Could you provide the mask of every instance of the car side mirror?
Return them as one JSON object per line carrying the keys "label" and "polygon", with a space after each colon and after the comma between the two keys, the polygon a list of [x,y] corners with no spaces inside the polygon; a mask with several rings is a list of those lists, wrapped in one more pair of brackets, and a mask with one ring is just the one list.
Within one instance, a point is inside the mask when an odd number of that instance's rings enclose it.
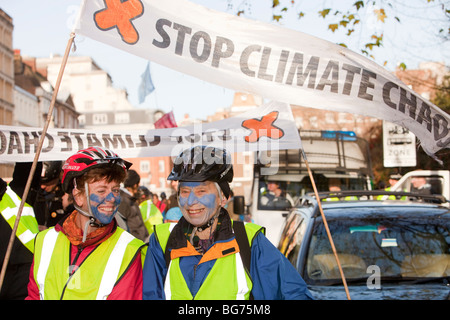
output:
{"label": "car side mirror", "polygon": [[234,196],[233,199],[233,212],[238,215],[244,215],[245,213],[245,203],[244,196]]}

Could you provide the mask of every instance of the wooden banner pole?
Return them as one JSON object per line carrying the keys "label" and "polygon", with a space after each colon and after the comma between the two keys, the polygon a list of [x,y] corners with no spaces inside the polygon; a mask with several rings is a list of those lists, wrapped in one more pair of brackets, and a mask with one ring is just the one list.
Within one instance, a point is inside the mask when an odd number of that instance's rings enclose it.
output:
{"label": "wooden banner pole", "polygon": [[320,213],[322,217],[323,223],[327,233],[331,246],[334,255],[336,259],[339,270],[343,283],[346,294],[348,300],[351,300],[350,294],[348,288],[345,276],[343,272],[341,264],[333,241],[323,209],[321,203],[318,193],[314,178],[307,159],[305,152],[304,152],[303,147],[301,150],[308,172],[317,201]]}
{"label": "wooden banner pole", "polygon": [[54,107],[64,71],[73,42],[76,34],[72,32],[68,41],[59,72],[53,93],[51,103],[48,112],[46,121],[37,147],[36,152],[34,159],[28,178],[23,195],[18,195],[21,196],[21,202],[19,206],[14,226],[12,230],[11,235],[6,252],[3,263],[2,268],[0,275],[0,292],[2,287],[13,245],[25,202],[29,192],[38,161],[42,148],[49,125],[51,121],[52,116]]}

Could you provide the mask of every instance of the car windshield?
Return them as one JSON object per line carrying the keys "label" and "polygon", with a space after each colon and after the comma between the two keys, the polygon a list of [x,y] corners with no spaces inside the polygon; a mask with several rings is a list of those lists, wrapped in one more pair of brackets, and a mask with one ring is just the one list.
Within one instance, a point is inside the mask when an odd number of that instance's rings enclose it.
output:
{"label": "car windshield", "polygon": [[[450,236],[449,232],[450,220],[448,216],[443,215],[426,218],[408,218],[400,216],[393,218],[374,218],[356,219],[352,217],[327,220],[345,277],[349,279],[356,279],[367,278],[372,274],[373,270],[377,270],[382,278],[409,279],[443,277],[450,276]],[[333,279],[340,279],[340,273],[325,229],[320,217],[315,223],[306,263],[306,273],[308,280],[316,284]]]}

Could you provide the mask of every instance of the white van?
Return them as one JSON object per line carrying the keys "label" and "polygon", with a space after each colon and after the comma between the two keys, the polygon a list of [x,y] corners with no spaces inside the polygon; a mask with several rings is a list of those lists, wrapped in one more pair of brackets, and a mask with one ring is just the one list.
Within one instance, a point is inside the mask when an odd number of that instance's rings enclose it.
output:
{"label": "white van", "polygon": [[[267,237],[273,244],[277,245],[279,240],[284,219],[297,200],[306,193],[313,191],[312,186],[302,154],[300,149],[286,150],[259,152],[257,163],[254,168],[254,174],[251,199],[246,199],[246,205],[254,223],[265,227]],[[367,141],[356,136],[354,132],[344,131],[300,131],[301,139],[318,191],[328,191],[330,180],[336,181],[340,184],[341,190],[372,190],[372,172]]]}
{"label": "white van", "polygon": [[450,170],[415,170],[407,173],[393,186],[391,187],[391,191],[420,192],[426,192],[430,194],[436,194],[444,196],[450,202]]}

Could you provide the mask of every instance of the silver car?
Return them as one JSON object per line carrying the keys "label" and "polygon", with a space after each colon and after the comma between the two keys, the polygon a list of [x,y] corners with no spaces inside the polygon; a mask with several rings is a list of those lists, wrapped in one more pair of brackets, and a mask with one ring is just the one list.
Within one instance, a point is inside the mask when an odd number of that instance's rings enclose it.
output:
{"label": "silver car", "polygon": [[[380,198],[381,192],[360,191],[335,194],[320,194],[321,203],[348,287],[351,300],[406,299],[411,300],[450,299],[450,210],[442,197],[427,196],[408,193],[396,193],[388,194],[387,200],[371,200]],[[315,299],[347,299],[337,262],[327,235],[316,198],[311,195],[305,195],[287,217],[278,248],[293,264],[306,282]]]}

